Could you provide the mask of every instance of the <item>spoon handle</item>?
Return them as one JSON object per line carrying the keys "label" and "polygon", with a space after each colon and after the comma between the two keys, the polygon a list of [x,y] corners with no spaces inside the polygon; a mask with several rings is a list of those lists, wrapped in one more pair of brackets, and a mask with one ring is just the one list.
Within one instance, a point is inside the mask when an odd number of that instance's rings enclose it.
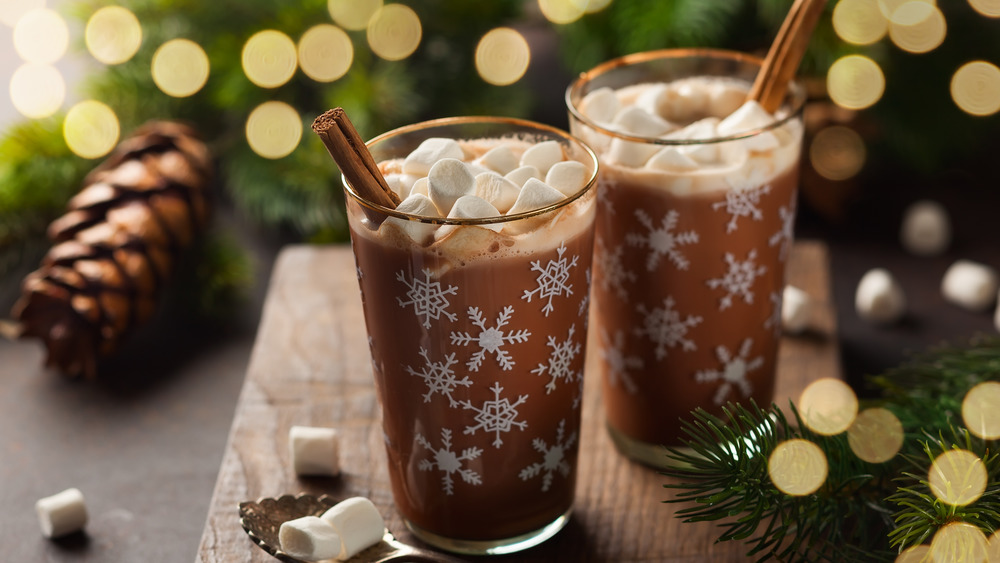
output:
{"label": "spoon handle", "polygon": [[372,560],[371,563],[389,563],[397,561],[402,561],[418,563],[468,563],[464,560],[456,557],[431,550],[412,546],[393,541],[391,545],[395,548],[387,552],[382,556]]}

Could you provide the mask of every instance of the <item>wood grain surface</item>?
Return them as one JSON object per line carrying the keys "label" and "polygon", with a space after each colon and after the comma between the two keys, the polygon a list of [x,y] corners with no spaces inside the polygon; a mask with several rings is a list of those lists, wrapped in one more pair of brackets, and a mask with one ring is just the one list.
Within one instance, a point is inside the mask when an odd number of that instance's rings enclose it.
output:
{"label": "wood grain surface", "polygon": [[[274,561],[251,541],[240,526],[237,507],[241,501],[298,492],[369,497],[380,509],[389,529],[401,540],[414,542],[393,507],[382,440],[380,414],[371,375],[366,334],[351,249],[346,246],[290,246],[281,253],[276,264],[245,381],[238,403],[198,552],[198,561],[226,563]],[[672,516],[678,505],[662,503],[671,493],[662,487],[668,478],[618,455],[604,429],[598,380],[586,377],[576,501],[573,517],[565,529],[545,544],[515,556],[493,557],[489,561],[566,562],[669,562],[744,561],[744,546],[733,542],[714,543],[719,531],[711,523],[687,524]],[[775,402],[781,405],[796,397],[808,382],[821,377],[841,377],[834,310],[831,300],[828,251],[822,243],[802,240],[794,246],[787,272],[788,282],[807,291],[818,301],[817,332],[781,340]],[[341,476],[334,478],[297,478],[291,470],[287,435],[291,425],[329,426],[341,431]]]}

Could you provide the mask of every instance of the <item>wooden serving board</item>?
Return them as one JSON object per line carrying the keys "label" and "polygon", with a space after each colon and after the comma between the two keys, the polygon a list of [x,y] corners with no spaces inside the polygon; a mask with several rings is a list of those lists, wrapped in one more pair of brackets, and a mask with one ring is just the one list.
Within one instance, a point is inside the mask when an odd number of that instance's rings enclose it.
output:
{"label": "wooden serving board", "polygon": [[[386,467],[378,403],[375,394],[353,257],[349,246],[293,246],[283,250],[276,263],[255,344],[223,458],[198,554],[198,561],[226,563],[275,561],[251,541],[239,525],[238,502],[303,492],[369,497],[380,509],[390,530],[402,541],[415,542],[394,510]],[[719,529],[712,523],[687,524],[672,516],[679,505],[662,503],[673,493],[663,488],[667,477],[618,455],[604,428],[599,382],[593,377],[586,377],[576,499],[573,516],[567,527],[547,543],[515,556],[495,557],[489,561],[566,562],[673,562],[744,561],[745,546],[734,542],[715,543]],[[810,293],[819,303],[817,334],[784,338],[780,344],[776,401],[780,405],[797,396],[810,381],[822,377],[841,377],[827,250],[823,243],[808,241],[795,244],[787,270],[788,282]],[[291,425],[327,426],[341,430],[341,476],[334,478],[299,478],[292,472],[287,437]]]}

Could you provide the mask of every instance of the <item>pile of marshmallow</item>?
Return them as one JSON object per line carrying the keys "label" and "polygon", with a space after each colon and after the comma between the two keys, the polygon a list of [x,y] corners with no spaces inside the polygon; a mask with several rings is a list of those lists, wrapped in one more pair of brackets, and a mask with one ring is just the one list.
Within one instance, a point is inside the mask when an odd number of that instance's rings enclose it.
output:
{"label": "pile of marshmallow", "polygon": [[[515,215],[555,204],[579,192],[590,180],[594,172],[581,162],[567,159],[559,142],[551,140],[530,144],[517,141],[496,141],[494,146],[477,158],[466,152],[457,140],[445,138],[428,138],[402,160],[385,162],[380,165],[388,185],[402,199],[396,211],[423,217],[459,219],[477,219]],[[416,242],[426,245],[449,234],[454,229],[439,229],[437,225],[390,217],[383,224],[398,228]],[[513,223],[495,222],[480,225],[496,232],[516,229]]]}

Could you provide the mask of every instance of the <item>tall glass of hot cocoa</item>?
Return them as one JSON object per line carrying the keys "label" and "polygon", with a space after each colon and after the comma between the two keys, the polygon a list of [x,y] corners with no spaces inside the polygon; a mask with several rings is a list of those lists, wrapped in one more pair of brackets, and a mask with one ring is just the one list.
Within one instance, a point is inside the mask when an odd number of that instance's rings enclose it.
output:
{"label": "tall glass of hot cocoa", "polygon": [[565,132],[532,122],[505,118],[469,117],[424,122],[385,133],[368,144],[382,174],[403,202],[391,210],[366,201],[345,181],[348,216],[383,423],[389,471],[396,506],[411,530],[422,540],[449,551],[474,554],[509,553],[535,545],[554,535],[568,521],[574,497],[596,202],[597,158],[589,148]]}
{"label": "tall glass of hot cocoa", "polygon": [[744,54],[714,50],[666,50],[636,54],[609,61],[581,75],[566,91],[572,132],[594,148],[600,158],[599,209],[594,261],[592,346],[596,347],[594,371],[600,373],[608,429],[619,450],[642,463],[662,467],[669,462],[663,446],[680,446],[684,437],[680,422],[698,407],[720,415],[726,402],[770,402],[774,385],[784,268],[792,244],[802,132],[803,90],[794,83],[783,106],[772,114],[746,97],[762,61]]}

